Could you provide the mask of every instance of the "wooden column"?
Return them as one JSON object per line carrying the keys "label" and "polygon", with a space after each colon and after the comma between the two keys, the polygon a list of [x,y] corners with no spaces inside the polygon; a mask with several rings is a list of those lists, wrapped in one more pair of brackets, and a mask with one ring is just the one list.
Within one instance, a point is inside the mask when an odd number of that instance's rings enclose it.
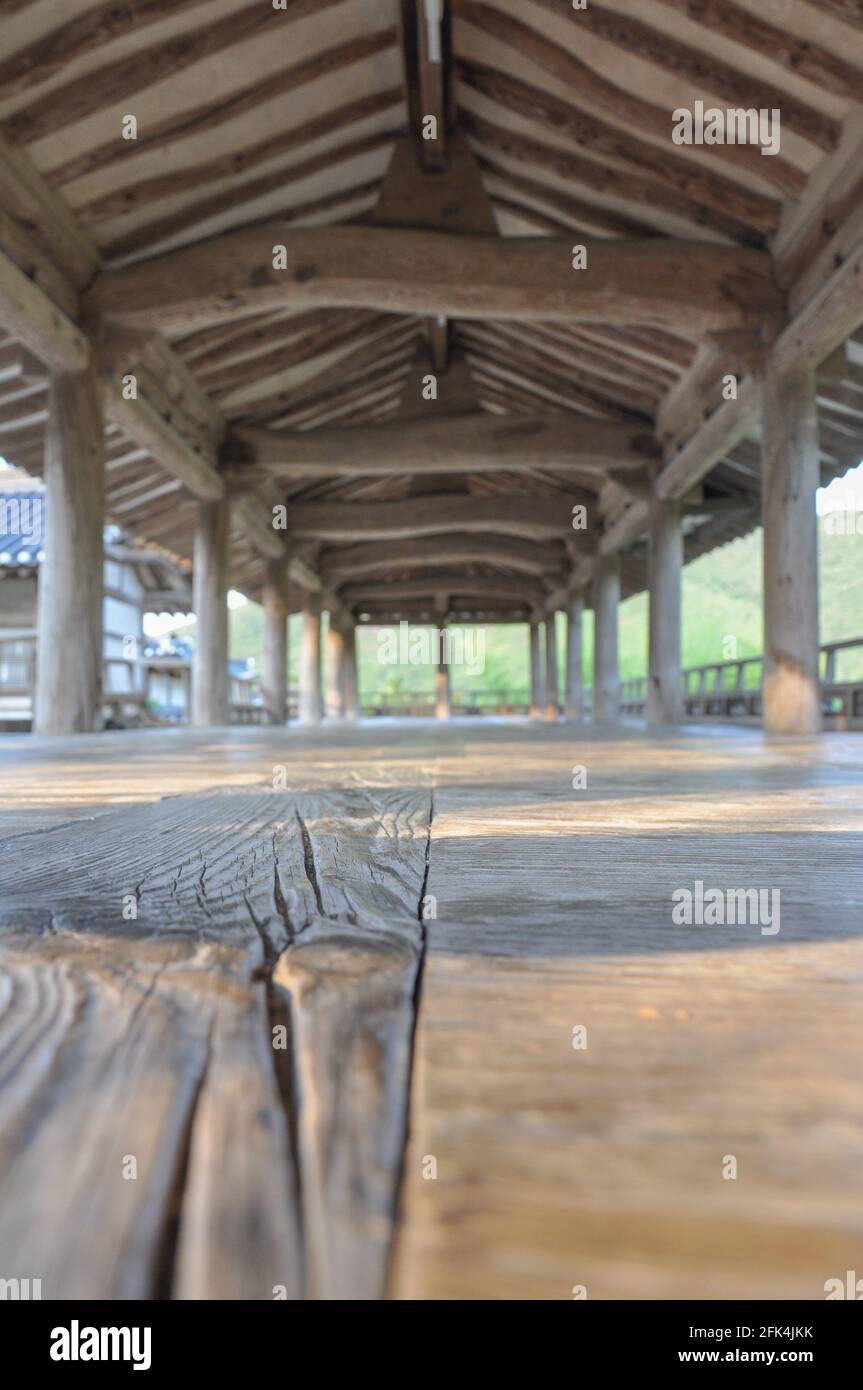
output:
{"label": "wooden column", "polygon": [[302,613],[299,676],[299,719],[302,724],[311,725],[320,724],[321,718],[320,631],[321,627],[320,612],[315,600],[309,599]]}
{"label": "wooden column", "polygon": [[325,684],[324,711],[328,718],[339,721],[344,717],[344,657],[345,639],[340,616],[330,611],[325,646]]}
{"label": "wooden column", "polygon": [[193,603],[196,619],[196,634],[192,682],[192,724],[197,727],[225,725],[230,721],[228,670],[228,614],[227,605],[230,514],[229,502],[226,498],[217,502],[199,502],[194,545],[193,576]]}
{"label": "wooden column", "polygon": [[618,648],[618,614],[620,586],[617,558],[599,555],[593,587],[594,619],[594,669],[593,716],[595,722],[608,723],[618,722],[620,715]]}
{"label": "wooden column", "polygon": [[553,611],[545,620],[546,680],[546,699],[544,716],[547,721],[554,722],[559,719],[559,690],[556,623],[556,615]]}
{"label": "wooden column", "polygon": [[683,700],[681,684],[681,588],[684,548],[679,506],[674,501],[663,501],[654,494],[650,498],[649,575],[649,641],[646,716],[648,725],[669,725],[681,723],[683,718]]}
{"label": "wooden column", "polygon": [[267,559],[262,596],[264,622],[263,645],[262,695],[267,722],[274,725],[284,725],[287,721],[288,604],[289,563],[287,551],[282,559]]}
{"label": "wooden column", "polygon": [[779,374],[768,364],[762,394],[762,487],[764,630],[763,722],[766,731],[778,734],[812,734],[821,730],[819,671],[817,521],[814,496],[820,481],[816,379],[814,370],[802,367]]}
{"label": "wooden column", "polygon": [[582,636],[582,626],[584,602],[583,592],[577,591],[570,596],[567,615],[566,681],[565,698],[565,718],[570,721],[581,720],[583,711]]}
{"label": "wooden column", "polygon": [[347,620],[344,627],[343,676],[343,715],[346,720],[355,721],[359,715],[359,696],[356,640],[357,642],[357,629],[354,620]]}
{"label": "wooden column", "polygon": [[436,718],[440,720],[451,718],[451,682],[449,661],[445,658],[449,655],[445,650],[446,621],[442,617],[438,623],[440,638],[440,645],[438,665],[436,676]]}
{"label": "wooden column", "polygon": [[541,632],[541,625],[539,621],[531,620],[529,628],[530,650],[531,704],[530,712],[531,718],[541,718],[543,713],[544,699],[544,685],[542,661]]}
{"label": "wooden column", "polygon": [[103,427],[99,391],[93,369],[82,371],[51,376],[44,471],[46,515],[45,559],[40,569],[38,587],[37,681],[33,731],[42,734],[65,734],[94,731],[102,728],[104,460]]}

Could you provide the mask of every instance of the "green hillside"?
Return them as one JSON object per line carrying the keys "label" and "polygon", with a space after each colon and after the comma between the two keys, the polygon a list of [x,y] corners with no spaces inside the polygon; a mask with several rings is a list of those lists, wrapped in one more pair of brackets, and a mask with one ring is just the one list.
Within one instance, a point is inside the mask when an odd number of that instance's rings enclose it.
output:
{"label": "green hillside", "polygon": [[[683,585],[683,665],[696,666],[728,657],[760,654],[762,645],[761,588],[761,529],[685,566]],[[820,568],[821,641],[863,636],[863,535],[830,533],[822,518]],[[484,671],[471,677],[461,666],[453,669],[453,689],[467,693],[496,690],[514,696],[527,693],[529,683],[527,634],[523,625],[487,628]],[[431,692],[435,683],[433,666],[379,664],[377,630],[360,628],[358,646],[360,681],[363,694],[403,690]],[[643,675],[646,668],[647,630],[647,596],[643,593],[623,602],[620,612],[620,663],[622,679]],[[262,647],[262,609],[252,602],[229,612],[231,657],[260,659]],[[586,684],[592,683],[592,613],[585,616],[584,662]],[[290,627],[291,679],[295,683],[300,619],[295,614]],[[851,654],[839,668],[839,675],[863,674],[863,655]],[[558,616],[560,652],[565,640],[565,618]]]}

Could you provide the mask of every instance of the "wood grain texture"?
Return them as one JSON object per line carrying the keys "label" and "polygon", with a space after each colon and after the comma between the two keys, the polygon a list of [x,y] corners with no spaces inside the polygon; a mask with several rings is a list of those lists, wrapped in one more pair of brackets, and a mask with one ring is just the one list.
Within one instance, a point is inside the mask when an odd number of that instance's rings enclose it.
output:
{"label": "wood grain texture", "polygon": [[[0,1110],[3,1132],[0,1233],[5,1265],[41,1269],[45,1297],[272,1298],[280,1285],[288,1296],[373,1298],[382,1294],[403,1139],[416,975],[422,946],[418,906],[425,871],[430,799],[427,791],[360,787],[339,792],[297,795],[268,788],[215,791],[134,807],[48,833],[20,836],[0,869],[3,1007],[0,1041]],[[56,1188],[58,1163],[64,1164],[63,1203],[75,1219],[60,1221],[48,1194]],[[125,1155],[138,1158],[138,1178],[123,1181]],[[274,1048],[272,1028],[287,1028],[288,1049]],[[135,921],[122,921],[128,894],[137,903]],[[86,1258],[79,1247],[82,1226],[89,1231]]]}
{"label": "wood grain texture", "polygon": [[[772,282],[769,258],[757,250],[649,238],[640,242],[591,241],[586,272],[573,272],[571,238],[495,238],[384,228],[320,227],[305,230],[277,220],[207,240],[98,277],[83,299],[85,310],[111,322],[134,327],[158,327],[170,337],[231,318],[241,309],[248,313],[281,307],[362,307],[392,312],[511,319],[539,318],[584,323],[645,323],[695,334],[733,327],[757,326],[765,314],[779,312],[782,298]],[[286,268],[274,269],[274,246],[286,246]]]}
{"label": "wood grain texture", "polygon": [[[612,740],[584,725],[413,721],[311,730],[155,731],[54,741],[4,737],[0,854],[0,1246],[4,1262],[43,1276],[46,1295],[271,1298],[276,1285],[289,1297],[379,1297],[393,1228],[393,1163],[400,1165],[421,896],[436,903],[428,921],[397,1253],[386,1293],[397,1299],[567,1299],[583,1283],[590,1298],[822,1298],[824,1280],[859,1266],[863,1114],[859,1090],[863,792],[863,746],[854,734],[767,744],[756,730],[689,728],[663,740],[623,727]],[[771,938],[745,927],[674,927],[670,893],[698,878],[713,885],[774,885],[781,890],[781,934]],[[137,893],[137,921],[120,919],[125,892]],[[122,1181],[122,1159],[138,1156],[138,1180]],[[737,1155],[739,1179],[722,1180],[724,1155]],[[268,1034],[285,1025],[289,1048],[275,1052]],[[288,791],[271,787],[277,765],[288,766]],[[587,768],[587,787],[572,790],[573,765]],[[572,1049],[572,1028],[587,1027],[587,1048]]]}
{"label": "wood grain texture", "polygon": [[[587,728],[534,727],[533,734],[502,724],[462,730],[462,744],[438,756],[428,893],[437,899],[437,919],[429,921],[399,1243],[391,1296],[400,1299],[572,1299],[574,1285],[585,1285],[588,1299],[823,1299],[825,1280],[860,1266],[863,1120],[858,1061],[861,1042],[863,747],[858,739],[793,740],[769,750],[758,732],[690,730],[674,739],[652,740],[633,730],[607,741]],[[698,878],[708,885],[771,884],[781,889],[781,932],[771,938],[750,927],[677,927],[671,923],[671,893]],[[738,1158],[737,1180],[721,1177],[725,1155]],[[587,767],[587,787],[572,790],[574,764]],[[586,1048],[573,1049],[572,1030],[586,1027]]]}
{"label": "wood grain texture", "polygon": [[288,433],[249,428],[236,430],[238,440],[251,451],[255,467],[278,477],[371,476],[404,473],[458,473],[486,471],[530,471],[537,468],[574,469],[645,468],[656,448],[651,435],[643,429],[587,418],[567,422],[528,418],[498,417],[478,411],[442,416],[432,409],[420,419],[350,429],[320,429]]}

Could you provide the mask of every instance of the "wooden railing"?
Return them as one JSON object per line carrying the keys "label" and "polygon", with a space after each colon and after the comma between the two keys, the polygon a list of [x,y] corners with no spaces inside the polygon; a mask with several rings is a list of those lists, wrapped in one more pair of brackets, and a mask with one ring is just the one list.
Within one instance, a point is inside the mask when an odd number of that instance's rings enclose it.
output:
{"label": "wooden railing", "polygon": [[[685,669],[682,675],[685,714],[692,720],[725,719],[746,722],[759,722],[762,714],[761,692],[763,672],[763,657],[759,655],[715,662]],[[826,727],[838,729],[863,728],[863,637],[822,644],[821,649],[822,706]],[[646,677],[620,682],[621,711],[626,717],[643,718],[646,701]],[[843,655],[853,651],[860,652],[859,673],[841,675],[839,669]]]}
{"label": "wooden railing", "polygon": [[[487,715],[525,715],[530,710],[530,693],[516,688],[512,690],[495,689],[471,693],[452,692],[450,701],[452,714],[460,716]],[[406,717],[429,717],[435,714],[436,696],[432,690],[406,690],[374,692],[362,695],[361,708],[363,716]]]}

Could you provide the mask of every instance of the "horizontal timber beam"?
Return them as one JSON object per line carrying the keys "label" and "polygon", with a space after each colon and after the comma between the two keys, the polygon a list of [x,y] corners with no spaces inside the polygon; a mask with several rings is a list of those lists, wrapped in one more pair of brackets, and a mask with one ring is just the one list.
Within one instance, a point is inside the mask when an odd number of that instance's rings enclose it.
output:
{"label": "horizontal timber beam", "polygon": [[561,493],[559,501],[517,494],[482,498],[456,493],[394,501],[367,503],[300,502],[288,510],[288,529],[291,534],[336,542],[354,542],[358,539],[397,540],[451,533],[456,531],[514,536],[537,540],[560,539],[572,534],[572,500],[569,494]]}
{"label": "horizontal timber beam", "polygon": [[[526,471],[538,468],[615,470],[642,469],[657,452],[652,435],[643,429],[590,418],[573,420],[493,415],[484,411],[450,416],[435,415],[430,403],[428,418],[338,429],[328,428],[289,433],[247,427],[236,432],[237,443],[254,459],[248,470],[283,478],[434,473]],[[246,466],[236,469],[236,481],[242,481]]]}
{"label": "horizontal timber beam", "polygon": [[532,611],[529,605],[509,606],[495,604],[491,607],[467,607],[452,603],[443,616],[433,604],[406,600],[402,602],[391,602],[386,605],[376,604],[360,605],[356,615],[359,621],[370,625],[390,625],[406,619],[417,625],[437,625],[443,617],[448,624],[524,623],[530,619]]}
{"label": "horizontal timber beam", "polygon": [[[373,227],[327,226],[305,229],[274,221],[220,236],[122,268],[101,273],[83,299],[86,311],[112,323],[160,330],[171,336],[248,313],[283,307],[360,307],[402,313],[500,319],[536,319],[626,325],[643,323],[693,334],[755,325],[783,308],[768,256],[760,251],[659,238],[591,241],[587,246],[587,268],[573,269],[573,237],[507,238]],[[285,247],[284,268],[276,268],[274,247]]]}
{"label": "horizontal timber beam", "polygon": [[346,585],[340,591],[340,598],[349,608],[382,601],[392,606],[400,599],[433,598],[442,596],[448,601],[451,596],[481,596],[528,602],[538,604],[544,601],[546,590],[536,581],[531,582],[523,578],[509,579],[496,575],[471,576],[451,571],[447,571],[412,580],[380,583],[369,582]]}
{"label": "horizontal timber beam", "polygon": [[480,535],[449,535],[399,542],[360,544],[322,552],[319,557],[320,570],[327,583],[334,585],[390,569],[407,570],[443,565],[494,564],[519,573],[537,576],[563,568],[566,556],[562,543],[536,542],[510,537],[498,539]]}

